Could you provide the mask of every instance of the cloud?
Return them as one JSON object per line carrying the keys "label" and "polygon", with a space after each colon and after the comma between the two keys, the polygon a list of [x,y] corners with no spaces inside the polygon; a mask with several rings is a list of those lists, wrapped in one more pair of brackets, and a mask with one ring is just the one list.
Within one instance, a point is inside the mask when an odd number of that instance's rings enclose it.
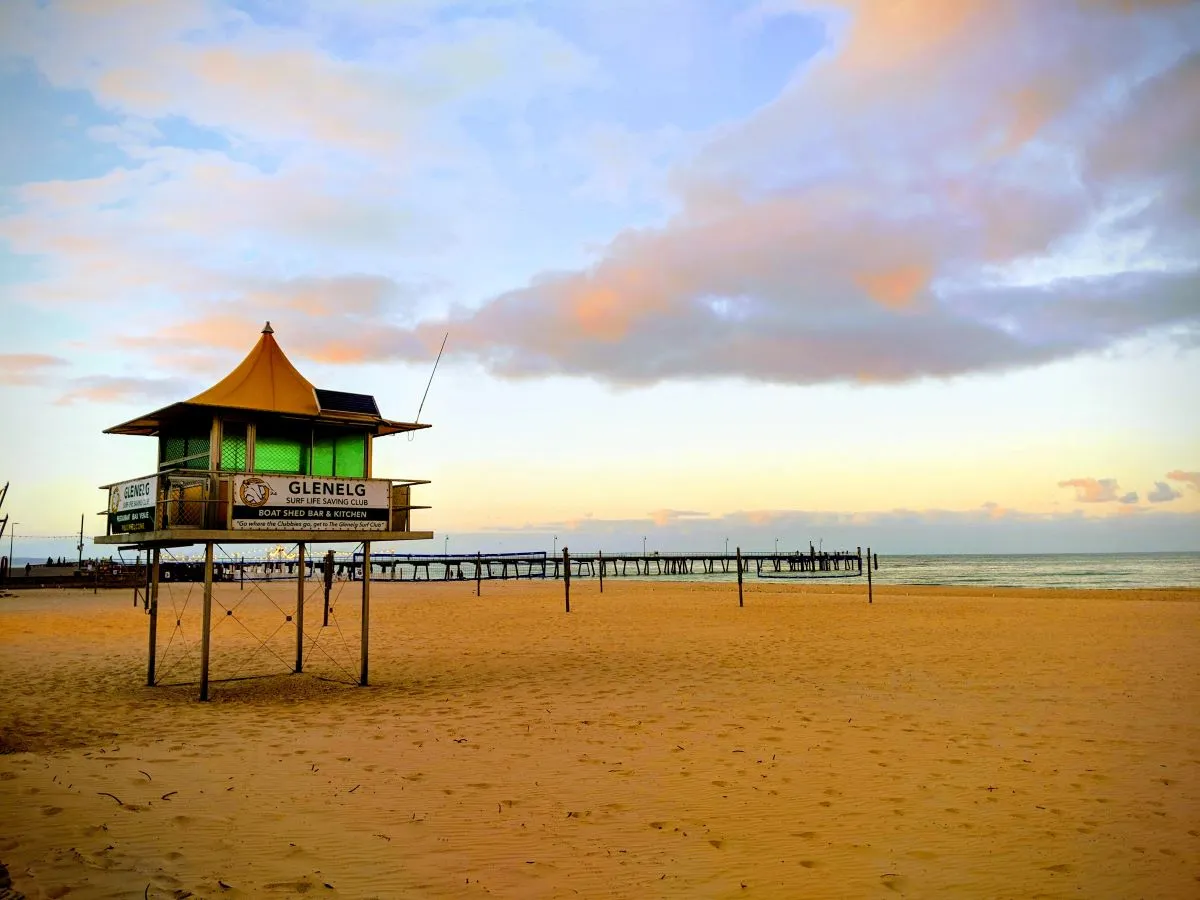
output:
{"label": "cloud", "polygon": [[55,402],[59,405],[71,405],[77,403],[120,403],[137,400],[167,401],[180,399],[195,391],[196,385],[186,379],[109,376],[94,376],[84,379],[72,380],[70,389]]}
{"label": "cloud", "polygon": [[[356,52],[336,54],[326,49],[350,26],[363,26],[346,7],[340,16],[301,15],[293,27],[260,24],[236,6],[187,0],[132,0],[120,3],[69,2],[49,4],[17,0],[2,13],[0,53],[32,60],[56,88],[88,90],[102,107],[145,120],[175,115],[245,140],[278,144],[315,142],[395,162],[415,152],[415,135],[429,136],[431,119],[447,104],[475,101],[522,104],[544,92],[567,92],[595,77],[594,64],[557,34],[525,19],[462,15],[447,21],[427,17],[414,28],[392,16],[377,21],[372,40],[363,39]],[[372,5],[359,4],[360,14]]]}
{"label": "cloud", "polygon": [[287,352],[329,363],[360,362],[375,341],[387,341],[392,329],[378,324],[382,319],[405,315],[405,310],[425,288],[401,284],[380,276],[356,275],[333,277],[305,277],[273,281],[262,279],[227,279],[218,290],[223,299],[209,303],[204,313],[144,334],[127,333],[116,340],[119,345],[149,352],[162,367],[211,373],[228,354],[244,354],[252,345],[265,320],[271,320]]}
{"label": "cloud", "polygon": [[44,354],[0,354],[0,384],[11,385],[40,385],[55,369],[68,365],[67,360],[56,356]]}
{"label": "cloud", "polygon": [[1171,480],[1182,482],[1188,487],[1193,490],[1200,491],[1200,472],[1177,470],[1167,473],[1166,477]]}
{"label": "cloud", "polygon": [[1111,478],[1098,479],[1092,478],[1077,478],[1058,482],[1058,487],[1074,487],[1076,502],[1089,503],[1116,502],[1122,504],[1136,504],[1139,498],[1137,492],[1128,492],[1121,495],[1118,480]]}
{"label": "cloud", "polygon": [[660,509],[648,514],[649,519],[656,527],[663,528],[681,520],[706,518],[709,514],[702,512],[686,510]]}
{"label": "cloud", "polygon": [[[754,115],[716,132],[701,153],[673,173],[680,209],[665,225],[620,232],[585,270],[543,273],[525,285],[410,330],[415,341],[397,340],[391,355],[400,358],[450,329],[456,354],[474,358],[495,374],[512,377],[570,374],[625,384],[725,376],[794,384],[834,381],[902,381],[1026,367],[1110,348],[1129,338],[1197,327],[1200,243],[1197,171],[1190,162],[1200,126],[1195,93],[1197,56],[1170,33],[1193,34],[1200,24],[1195,8],[1115,10],[1102,6],[941,1],[918,4],[848,3],[830,52],[797,75],[783,94]],[[1080,34],[1065,48],[1054,34]]]}
{"label": "cloud", "polygon": [[[98,176],[25,184],[0,216],[0,236],[16,254],[37,258],[44,276],[9,288],[18,304],[152,305],[217,346],[233,334],[204,326],[261,319],[261,309],[287,307],[274,285],[299,297],[304,353],[329,363],[427,359],[450,330],[448,351],[507,378],[577,375],[622,385],[723,377],[779,383],[888,382],[1011,370],[1111,348],[1132,337],[1198,329],[1199,192],[1192,150],[1200,136],[1195,49],[1200,13],[1188,5],[957,0],[893,3],[778,0],[762,4],[746,21],[792,14],[824,17],[830,45],[796,70],[775,100],[698,136],[664,124],[640,132],[619,123],[571,128],[542,141],[547,108],[605,83],[597,61],[544,24],[520,1],[333,3],[244,8],[190,0],[48,3],[21,0],[0,11],[0,54],[27,61],[59,89],[85,91],[117,120],[90,132],[124,150],[128,163]],[[477,293],[458,284],[437,302],[387,305],[377,298],[475,269],[480,246],[495,244],[526,208],[474,130],[524,134],[529,167],[560,179],[541,190],[612,205],[652,201],[664,212],[598,246],[591,264],[525,276],[535,265],[494,267]],[[164,137],[173,120],[218,136],[223,149],[183,149]],[[337,295],[369,330],[329,328]],[[355,312],[353,303],[374,303],[379,314]]]}
{"label": "cloud", "polygon": [[1157,481],[1153,490],[1147,493],[1147,500],[1151,503],[1159,503],[1170,502],[1183,496],[1182,492],[1178,491],[1166,482]]}

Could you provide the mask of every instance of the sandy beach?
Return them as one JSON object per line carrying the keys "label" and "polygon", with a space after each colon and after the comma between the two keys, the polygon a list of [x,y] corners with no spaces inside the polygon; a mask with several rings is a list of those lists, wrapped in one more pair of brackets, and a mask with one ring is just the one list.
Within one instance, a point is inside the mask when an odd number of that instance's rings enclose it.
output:
{"label": "sandy beach", "polygon": [[1200,590],[1058,591],[882,587],[869,607],[861,585],[750,584],[741,610],[734,586],[609,580],[601,596],[594,580],[573,583],[571,614],[562,612],[562,584],[540,582],[467,584],[376,584],[372,592],[371,688],[352,686],[358,663],[358,585],[337,585],[331,625],[324,629],[315,585],[307,603],[306,674],[285,674],[295,656],[294,585],[217,586],[212,673],[212,703],[195,702],[200,586],[174,586],[161,597],[159,687],[145,687],[146,617],[127,592],[27,591],[0,600],[0,855],[16,891],[30,898],[229,897],[1200,897]]}

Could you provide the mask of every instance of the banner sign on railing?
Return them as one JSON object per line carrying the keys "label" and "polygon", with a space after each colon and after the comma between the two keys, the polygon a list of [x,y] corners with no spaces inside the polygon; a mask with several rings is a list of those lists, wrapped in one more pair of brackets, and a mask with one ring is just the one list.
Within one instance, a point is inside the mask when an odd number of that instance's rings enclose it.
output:
{"label": "banner sign on railing", "polygon": [[232,530],[387,531],[390,520],[390,482],[382,480],[244,474],[233,478]]}
{"label": "banner sign on railing", "polygon": [[154,530],[154,516],[157,497],[157,476],[150,476],[113,485],[109,489],[108,521],[110,534],[130,533]]}

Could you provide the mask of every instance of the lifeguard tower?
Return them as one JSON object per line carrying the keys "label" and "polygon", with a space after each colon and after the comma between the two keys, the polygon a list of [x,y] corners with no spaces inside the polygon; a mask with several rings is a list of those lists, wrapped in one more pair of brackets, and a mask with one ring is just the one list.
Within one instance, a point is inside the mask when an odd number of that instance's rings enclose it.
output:
{"label": "lifeguard tower", "polygon": [[360,685],[368,684],[368,639],[372,541],[431,540],[434,532],[412,530],[411,511],[430,507],[411,505],[412,487],[428,481],[373,478],[373,441],[378,437],[423,429],[429,425],[383,419],[372,396],[316,388],[297,371],[278,345],[268,321],[256,346],[226,378],[194,397],[105,430],[109,434],[158,436],[157,470],[151,474],[107,486],[106,534],[94,538],[96,544],[117,544],[148,551],[149,685],[154,685],[161,550],[203,544],[204,582],[200,654],[200,700],[208,700],[215,544],[297,544],[296,673],[303,670],[305,543],[362,543],[363,552]]}

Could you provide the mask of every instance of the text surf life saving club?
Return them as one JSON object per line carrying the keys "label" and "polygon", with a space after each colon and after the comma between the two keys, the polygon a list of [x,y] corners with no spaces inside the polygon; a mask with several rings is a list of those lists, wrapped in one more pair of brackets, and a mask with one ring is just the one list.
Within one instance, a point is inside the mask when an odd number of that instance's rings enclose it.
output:
{"label": "text surf life saving club", "polygon": [[281,521],[287,522],[286,528],[300,527],[309,530],[332,526],[341,531],[347,527],[371,530],[387,524],[390,513],[390,484],[385,481],[335,478],[298,478],[294,476],[245,475],[235,479],[235,500],[232,528],[249,528],[278,527]]}

